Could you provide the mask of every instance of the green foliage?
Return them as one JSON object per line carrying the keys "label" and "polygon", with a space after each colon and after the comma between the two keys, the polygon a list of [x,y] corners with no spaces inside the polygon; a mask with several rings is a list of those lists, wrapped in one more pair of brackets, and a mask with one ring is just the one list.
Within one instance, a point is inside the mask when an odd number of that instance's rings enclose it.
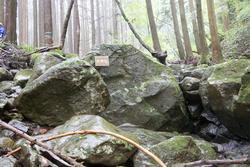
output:
{"label": "green foliage", "polygon": [[20,48],[26,52],[29,53],[35,51],[35,48],[33,46],[25,44],[21,45],[20,44]]}

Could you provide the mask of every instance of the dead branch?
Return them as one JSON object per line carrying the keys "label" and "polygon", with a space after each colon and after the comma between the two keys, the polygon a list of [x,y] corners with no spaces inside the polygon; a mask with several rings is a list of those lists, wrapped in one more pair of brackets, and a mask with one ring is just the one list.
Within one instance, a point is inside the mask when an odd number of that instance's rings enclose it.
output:
{"label": "dead branch", "polygon": [[72,11],[72,10],[75,0],[71,0],[70,4],[69,5],[65,19],[63,25],[63,30],[61,34],[60,45],[56,46],[48,47],[42,47],[37,49],[33,52],[27,54],[24,56],[29,56],[35,53],[39,53],[46,52],[52,50],[58,49],[62,50],[64,47],[66,37],[68,26],[69,21]]}
{"label": "dead branch", "polygon": [[120,0],[115,0],[116,3],[120,11],[122,16],[127,23],[130,29],[134,35],[143,47],[148,50],[151,54],[154,53],[153,49],[150,48],[142,39],[139,34],[138,34],[133,26],[127,17],[122,7],[120,2],[118,1]]}
{"label": "dead branch", "polygon": [[156,58],[159,62],[165,65],[166,65],[166,60],[165,60],[167,56],[167,52],[165,51],[166,52],[161,52],[155,51],[148,46],[142,39],[138,33],[136,31],[132,24],[127,17],[123,9],[119,0],[115,0],[116,3],[124,20],[126,21],[130,29],[136,38],[143,47],[150,52],[152,56]]}
{"label": "dead branch", "polygon": [[203,166],[208,165],[212,166],[217,165],[215,166],[220,165],[225,165],[242,164],[250,164],[250,157],[246,157],[244,158],[236,159],[232,159],[216,160],[201,160],[188,163],[186,163],[182,166],[187,167],[192,167]]}
{"label": "dead branch", "polygon": [[[80,164],[73,159],[64,155],[62,155],[59,151],[55,150],[53,150],[47,146],[47,145],[43,143],[38,141],[34,138],[21,131],[10,125],[6,123],[0,119],[0,125],[7,129],[8,129],[12,131],[21,137],[29,141],[31,145],[35,144],[43,148],[49,152],[53,153],[56,157],[62,160],[61,162],[63,161],[65,166],[70,166],[83,167],[83,166],[84,165]],[[70,164],[72,165],[69,165]]]}
{"label": "dead branch", "polygon": [[4,156],[7,157],[8,157],[20,151],[21,149],[21,147],[19,147],[9,152]]}
{"label": "dead branch", "polygon": [[134,141],[128,138],[118,134],[112,132],[104,131],[86,130],[82,130],[84,131],[77,131],[65,133],[50,137],[46,139],[42,140],[42,142],[45,142],[53,140],[59,138],[73,135],[80,134],[84,135],[89,134],[96,134],[94,135],[100,134],[113,136],[120,139],[125,141],[134,146],[140,150],[155,161],[161,167],[166,167],[166,165],[155,155],[151,152],[144,148],[140,145]]}
{"label": "dead branch", "polygon": [[67,30],[69,21],[71,14],[71,10],[72,12],[73,5],[75,1],[76,0],[71,0],[70,4],[68,8],[65,20],[64,19],[63,30],[61,36],[61,44],[60,42],[61,49],[63,49],[65,41]]}

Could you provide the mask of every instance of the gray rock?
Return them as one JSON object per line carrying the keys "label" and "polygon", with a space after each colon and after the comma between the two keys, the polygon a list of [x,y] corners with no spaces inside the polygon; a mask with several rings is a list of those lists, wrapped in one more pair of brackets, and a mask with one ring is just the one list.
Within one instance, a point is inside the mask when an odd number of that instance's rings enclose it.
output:
{"label": "gray rock", "polygon": [[185,91],[189,91],[198,90],[199,88],[200,80],[196,78],[190,77],[185,77],[181,83],[181,88]]}
{"label": "gray rock", "polygon": [[2,67],[0,67],[0,81],[12,80],[13,77],[9,71]]}
{"label": "gray rock", "polygon": [[100,73],[107,85],[111,96],[111,102],[106,111],[101,115],[111,122],[117,125],[120,125],[124,123],[129,123],[141,126],[141,127],[154,130],[158,129],[162,129],[170,131],[180,131],[189,128],[189,121],[185,107],[183,95],[175,78],[170,68],[162,65],[153,58],[144,54],[130,45],[102,45],[102,46],[88,55],[85,59],[94,65],[94,56],[104,55],[109,56],[110,62],[110,67],[96,67]]}
{"label": "gray rock", "polygon": [[[77,159],[85,162],[89,164],[97,164],[101,165],[114,166],[124,164],[133,154],[136,150],[135,148],[126,142],[115,138],[111,136],[99,134],[91,134],[87,135],[76,135],[62,138],[52,141],[48,142],[48,145],[59,151],[63,154]],[[68,121],[64,124],[55,128],[44,135],[38,136],[38,138],[48,138],[46,137],[68,132],[83,130],[92,130],[113,132],[118,134],[123,135],[133,140],[137,141],[136,137],[128,133],[123,132],[112,124],[108,122],[102,118],[98,116],[90,115],[74,116]]]}
{"label": "gray rock", "polygon": [[12,88],[13,86],[14,88],[15,84],[13,81],[4,81],[0,82],[0,92],[7,93],[5,94],[9,94],[13,93]]}
{"label": "gray rock", "polygon": [[63,123],[70,118],[75,115],[84,114],[96,114],[100,113],[105,110],[109,102],[109,95],[106,86],[98,72],[90,65],[86,62],[82,60],[76,59],[72,59],[63,62],[52,67],[48,70],[42,75],[38,78],[29,83],[23,90],[15,102],[17,107],[24,116],[34,121],[43,125],[58,125]]}
{"label": "gray rock", "polygon": [[16,74],[14,78],[14,80],[16,84],[22,86],[20,87],[25,87],[26,84],[30,78],[33,72],[32,69],[23,69],[18,72]]}
{"label": "gray rock", "polygon": [[211,108],[222,123],[233,133],[239,136],[250,139],[249,121],[250,119],[250,82],[249,71],[246,69],[250,69],[250,60],[246,59],[245,60],[231,60],[227,62],[214,66],[211,74],[208,78],[206,82],[204,82],[200,89],[201,94],[204,106],[207,108]]}
{"label": "gray rock", "polygon": [[3,167],[15,167],[15,164],[17,160],[13,157],[12,156],[10,157],[0,157],[0,166]]}
{"label": "gray rock", "polygon": [[6,105],[7,105],[8,101],[7,95],[4,93],[0,93],[0,111],[3,110]]}
{"label": "gray rock", "polygon": [[61,59],[55,56],[57,55],[57,54],[53,52],[43,52],[45,53],[37,54],[34,62],[33,71],[33,73],[30,79],[29,78],[29,82],[30,82],[37,78],[41,75],[47,70],[51,67],[62,62],[62,59]]}
{"label": "gray rock", "polygon": [[144,147],[149,149],[150,148],[155,145],[166,140],[178,135],[178,133],[171,132],[161,132],[155,131],[139,128],[128,126],[125,125],[127,124],[122,124],[124,125],[119,126],[119,128],[126,132],[128,132],[134,135],[138,138],[139,142],[140,145]]}
{"label": "gray rock", "polygon": [[[167,166],[171,166],[175,164],[185,163],[194,161],[202,159],[214,159],[218,156],[217,155],[211,144],[205,141],[201,140],[196,140],[193,138],[189,136],[178,136],[171,138],[151,147],[150,150],[151,151],[159,157]],[[135,155],[134,160],[134,166],[137,167],[153,167],[157,166],[155,162],[147,157],[147,156],[139,152]]]}

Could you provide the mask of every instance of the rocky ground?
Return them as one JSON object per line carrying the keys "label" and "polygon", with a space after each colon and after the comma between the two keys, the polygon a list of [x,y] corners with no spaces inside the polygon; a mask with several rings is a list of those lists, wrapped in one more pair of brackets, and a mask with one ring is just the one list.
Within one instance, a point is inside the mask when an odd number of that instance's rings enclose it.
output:
{"label": "rocky ground", "polygon": [[[250,131],[248,127],[250,118],[250,59],[235,59],[229,60],[224,63],[212,66],[197,66],[177,64],[162,65],[155,60],[129,45],[120,46],[116,45],[103,45],[82,58],[77,57],[62,59],[55,52],[49,52],[31,55],[31,58],[26,58],[23,53],[14,47],[6,45],[1,47],[0,54],[1,65],[0,70],[0,118],[11,125],[34,137],[38,140],[47,138],[54,135],[77,130],[100,130],[112,132],[123,135],[137,142],[157,155],[168,166],[175,166],[184,163],[203,159],[236,158],[250,154]],[[89,166],[102,166],[150,167],[157,166],[154,162],[127,142],[105,135],[75,135],[54,140],[46,143],[52,148]],[[46,156],[41,148],[37,146],[31,146],[23,139],[8,130],[1,129],[0,138],[0,166],[22,166],[26,167],[47,166],[60,166]],[[110,67],[94,67],[94,57],[103,55],[109,56],[110,62]],[[22,150],[9,157],[2,156],[20,146]]]}

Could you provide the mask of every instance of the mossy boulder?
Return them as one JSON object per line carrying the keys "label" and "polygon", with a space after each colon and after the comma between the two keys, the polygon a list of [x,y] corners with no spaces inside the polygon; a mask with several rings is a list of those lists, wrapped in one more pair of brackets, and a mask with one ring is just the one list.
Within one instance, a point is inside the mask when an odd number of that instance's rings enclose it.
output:
{"label": "mossy boulder", "polygon": [[202,86],[203,91],[201,92],[206,92],[207,96],[207,102],[210,107],[215,113],[219,119],[230,131],[239,136],[250,139],[250,131],[249,127],[250,113],[250,90],[249,92],[250,84],[249,71],[250,63],[250,59],[242,59],[240,60],[231,60],[227,62],[221,64],[215,65],[211,74],[208,78],[206,84]]}
{"label": "mossy boulder", "polygon": [[139,142],[140,145],[146,148],[149,148],[157,144],[177,135],[178,135],[178,133],[170,132],[162,132],[149,130],[141,128],[138,128],[131,126],[122,125],[118,127],[126,132],[128,132],[132,134],[138,138]]}
{"label": "mossy boulder", "polygon": [[39,77],[41,75],[47,70],[51,67],[62,62],[63,61],[59,56],[58,58],[58,54],[53,52],[44,52],[46,53],[36,54],[34,61],[33,72],[33,73],[29,81],[30,82],[35,79]]}
{"label": "mossy boulder", "polygon": [[9,71],[2,67],[0,67],[0,81],[10,80],[14,77],[12,75]]}
{"label": "mossy boulder", "polygon": [[239,13],[235,22],[233,26],[225,35],[225,39],[224,39],[222,44],[223,52],[225,57],[237,58],[244,57],[250,58],[250,21],[249,23],[250,17],[250,5],[245,5]]}
{"label": "mossy boulder", "polygon": [[33,70],[31,69],[21,69],[21,70],[17,72],[14,78],[14,82],[18,85],[22,86],[20,87],[25,87],[26,84],[31,77],[33,73]]}
{"label": "mossy boulder", "polygon": [[[88,135],[75,135],[62,138],[52,141],[48,142],[49,146],[59,151],[63,154],[85,162],[85,163],[94,165],[96,164],[110,166],[114,166],[124,164],[133,154],[137,150],[133,146],[124,141],[111,136],[100,134],[90,134]],[[73,117],[63,125],[57,127],[46,134],[38,137],[39,138],[48,138],[46,137],[68,132],[83,130],[89,130],[104,131],[113,132],[127,137],[133,140],[137,141],[136,137],[128,133],[124,132],[112,124],[108,122],[99,116],[89,115],[83,115],[79,116],[75,116]]]}
{"label": "mossy boulder", "polygon": [[1,82],[0,83],[0,92],[6,93],[7,94],[11,94],[12,92],[12,90],[11,90],[15,85],[14,81],[3,81]]}
{"label": "mossy boulder", "polygon": [[88,63],[82,60],[76,59],[72,59],[63,62],[52,67],[39,77],[26,85],[26,86],[16,100],[15,103],[20,112],[27,118],[35,122],[39,123],[43,125],[52,125],[52,126],[61,124],[75,115],[84,114],[96,114],[101,112],[105,110],[109,102],[109,95],[106,86],[98,72]]}
{"label": "mossy boulder", "polygon": [[[211,144],[205,141],[201,140],[196,140],[190,136],[176,136],[172,138],[171,138],[160,143],[150,148],[150,151],[157,155],[167,166],[172,166],[176,164],[178,164],[190,162],[203,159],[214,159],[218,156],[217,155]],[[145,155],[141,153],[137,153],[135,157],[134,158],[134,166],[137,167],[154,167],[158,165],[154,162],[154,161],[150,159]]]}
{"label": "mossy boulder", "polygon": [[130,45],[101,45],[101,46],[89,54],[85,59],[94,65],[94,60],[95,56],[109,56],[110,66],[106,67],[96,67],[106,83],[111,96],[111,102],[107,109],[102,114],[102,116],[111,122],[117,125],[120,125],[124,123],[129,123],[141,126],[143,128],[155,130],[162,129],[170,131],[180,131],[189,128],[189,120],[184,103],[184,99],[178,83],[172,73],[171,69],[159,63],[153,58],[144,54],[132,46]]}

